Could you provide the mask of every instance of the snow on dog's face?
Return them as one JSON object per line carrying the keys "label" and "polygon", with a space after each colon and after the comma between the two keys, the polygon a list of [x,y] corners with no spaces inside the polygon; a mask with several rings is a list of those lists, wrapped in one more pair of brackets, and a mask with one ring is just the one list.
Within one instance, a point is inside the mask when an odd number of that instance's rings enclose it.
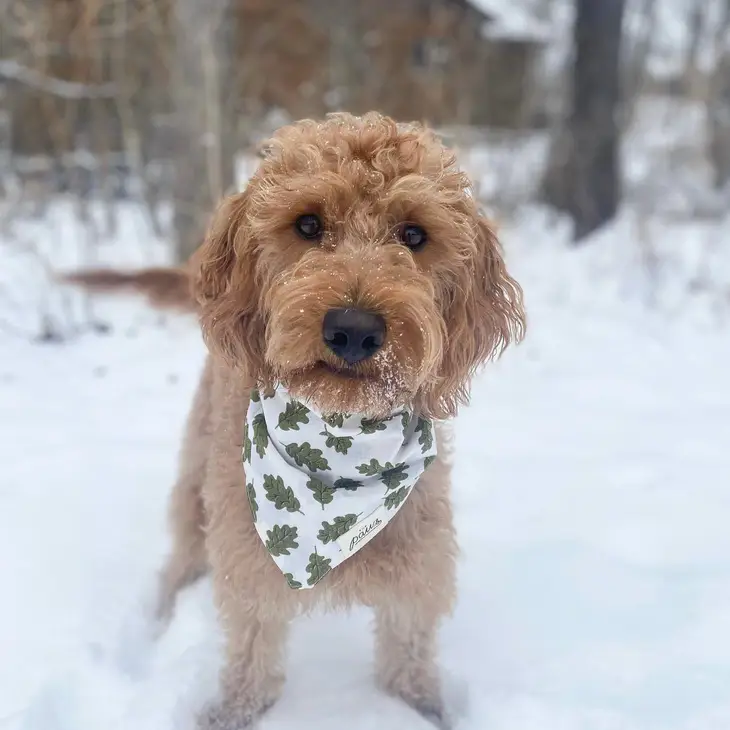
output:
{"label": "snow on dog's face", "polygon": [[305,121],[283,128],[268,142],[263,161],[243,192],[226,200],[217,213],[205,243],[196,254],[195,292],[202,309],[201,321],[206,339],[212,350],[265,386],[281,381],[296,397],[308,398],[322,410],[383,415],[404,402],[416,402],[425,415],[447,418],[467,397],[469,381],[476,367],[522,336],[524,325],[520,286],[507,274],[497,239],[469,193],[469,180],[456,166],[454,157],[429,131],[417,126],[403,128],[375,113],[360,118],[338,113],[320,123]]}

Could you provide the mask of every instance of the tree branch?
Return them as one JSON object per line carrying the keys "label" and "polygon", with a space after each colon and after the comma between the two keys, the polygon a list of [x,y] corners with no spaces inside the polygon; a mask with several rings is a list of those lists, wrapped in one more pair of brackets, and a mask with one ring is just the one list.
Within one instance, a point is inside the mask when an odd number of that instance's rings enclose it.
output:
{"label": "tree branch", "polygon": [[32,87],[65,99],[111,98],[115,96],[117,90],[115,84],[87,84],[65,80],[50,76],[23,65],[12,59],[0,59],[0,78],[17,81]]}

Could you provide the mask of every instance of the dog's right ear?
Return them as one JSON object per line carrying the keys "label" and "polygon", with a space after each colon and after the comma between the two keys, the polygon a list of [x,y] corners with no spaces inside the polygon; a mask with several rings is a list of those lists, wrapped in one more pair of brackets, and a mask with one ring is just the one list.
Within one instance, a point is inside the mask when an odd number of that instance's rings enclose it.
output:
{"label": "dog's right ear", "polygon": [[214,215],[203,245],[193,255],[190,262],[192,273],[192,292],[201,309],[200,321],[205,341],[209,348],[233,367],[242,368],[256,381],[262,380],[264,364],[263,358],[265,325],[260,311],[260,299],[256,274],[256,248],[247,218],[250,195],[249,190],[228,197],[222,202]]}
{"label": "dog's right ear", "polygon": [[194,253],[190,261],[190,266],[193,273],[192,286],[193,295],[200,305],[205,306],[218,299],[229,287],[236,254],[235,240],[239,233],[246,235],[241,229],[245,224],[245,217],[248,195],[244,192],[228,197],[222,201],[215,212],[203,243]]}

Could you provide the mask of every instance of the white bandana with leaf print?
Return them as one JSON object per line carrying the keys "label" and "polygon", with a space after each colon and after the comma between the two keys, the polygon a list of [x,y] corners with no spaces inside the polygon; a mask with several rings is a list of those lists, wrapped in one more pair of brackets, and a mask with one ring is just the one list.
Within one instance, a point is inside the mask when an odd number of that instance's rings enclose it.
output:
{"label": "white bandana with leaf print", "polygon": [[280,385],[272,394],[252,393],[244,434],[243,460],[245,467],[247,495],[257,532],[292,589],[311,588],[330,571],[356,552],[385,527],[406,501],[418,479],[436,458],[436,446],[431,420],[413,416],[411,408],[400,409],[381,421],[343,413],[323,415],[304,403],[291,397]]}

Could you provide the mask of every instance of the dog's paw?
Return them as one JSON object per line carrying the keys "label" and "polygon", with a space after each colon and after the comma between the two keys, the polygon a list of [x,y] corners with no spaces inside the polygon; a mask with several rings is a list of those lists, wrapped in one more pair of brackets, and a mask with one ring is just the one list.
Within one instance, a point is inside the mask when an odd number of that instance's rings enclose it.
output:
{"label": "dog's paw", "polygon": [[414,706],[414,709],[426,720],[439,730],[452,730],[452,724],[443,707],[434,707],[426,705],[424,706]]}
{"label": "dog's paw", "polygon": [[452,730],[452,723],[440,699],[415,698],[401,694],[400,693],[399,698],[433,726],[439,730]]}
{"label": "dog's paw", "polygon": [[256,718],[252,713],[243,711],[236,711],[225,705],[212,705],[205,708],[198,718],[197,725],[197,730],[244,730],[252,727]]}
{"label": "dog's paw", "polygon": [[209,704],[198,717],[196,730],[247,730],[255,727],[258,720],[274,703],[273,701],[258,707],[252,703],[232,703],[228,702]]}
{"label": "dog's paw", "polygon": [[408,692],[388,691],[386,688],[386,693],[402,702],[415,711],[425,720],[439,730],[452,730],[453,724],[445,707],[440,695],[428,696],[419,694],[415,695]]}

